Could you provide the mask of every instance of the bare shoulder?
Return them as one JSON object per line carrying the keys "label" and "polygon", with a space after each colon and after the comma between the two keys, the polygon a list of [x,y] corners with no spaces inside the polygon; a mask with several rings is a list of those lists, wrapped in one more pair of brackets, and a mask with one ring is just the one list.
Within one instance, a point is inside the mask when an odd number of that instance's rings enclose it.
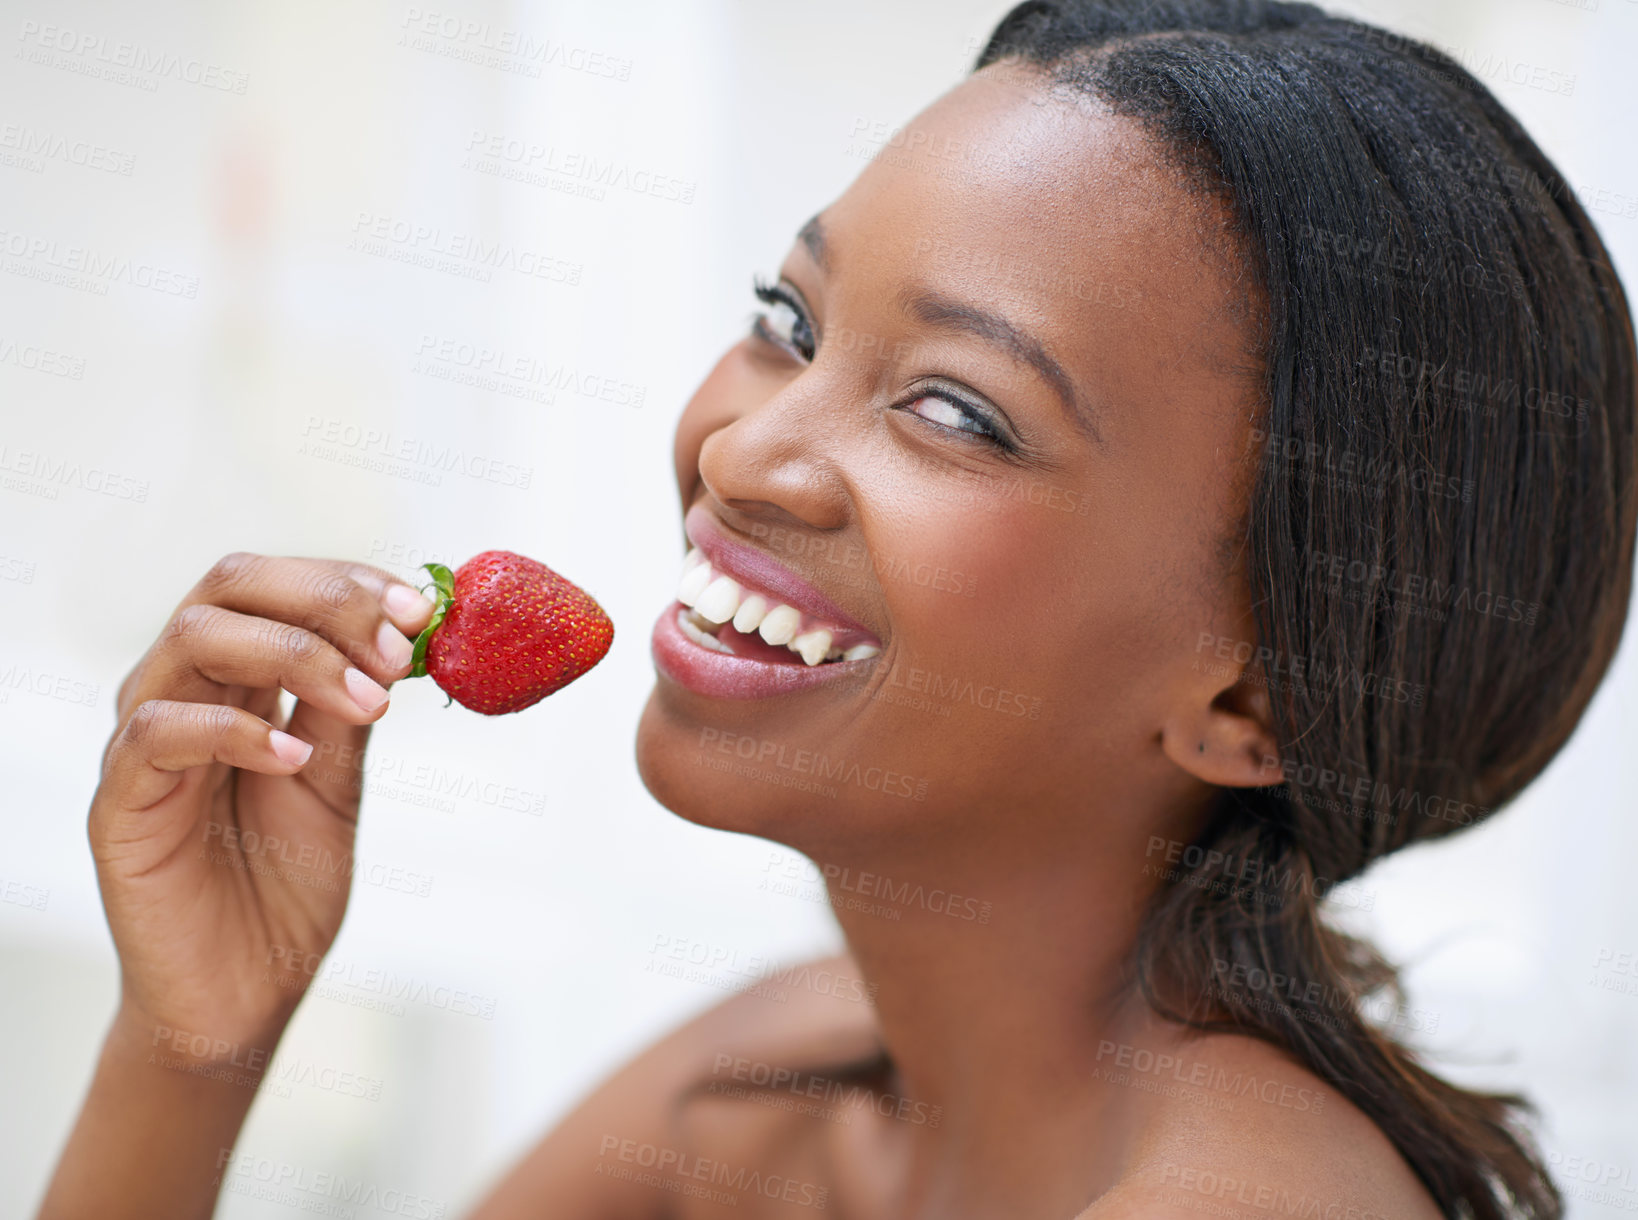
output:
{"label": "bare shoulder", "polygon": [[[842,954],[792,968],[703,1012],[644,1051],[601,1085],[519,1162],[469,1220],[533,1220],[548,1199],[555,1215],[597,1215],[610,1220],[676,1220],[711,1211],[708,1197],[680,1197],[676,1192],[755,1175],[822,1208],[833,1189],[847,1198],[882,1198],[879,1157],[867,1144],[872,1124],[855,1122],[846,1110],[858,1093],[836,1085],[836,1066],[868,1061],[879,1048],[874,1016],[852,958]],[[1117,1047],[1099,1059],[1103,1087],[1130,1089],[1141,1116],[1120,1179],[1080,1214],[1082,1220],[1198,1220],[1203,1216],[1264,1220],[1270,1214],[1357,1220],[1438,1220],[1441,1212],[1384,1134],[1337,1090],[1273,1047],[1243,1036],[1208,1035],[1188,1039],[1166,1052]]]}
{"label": "bare shoulder", "polygon": [[586,1214],[642,1220],[677,1214],[677,1195],[668,1192],[668,1178],[708,1180],[718,1166],[767,1164],[770,1156],[785,1156],[792,1124],[790,1110],[753,1104],[715,1105],[751,1096],[754,1089],[813,1065],[863,1059],[876,1047],[874,1019],[851,958],[841,954],[791,968],[706,1010],[647,1048],[601,1084],[514,1166],[468,1220],[535,1220],[547,1199],[556,1215]]}
{"label": "bare shoulder", "polygon": [[1439,1220],[1441,1212],[1406,1161],[1376,1124],[1337,1090],[1278,1049],[1251,1037],[1207,1034],[1187,1042],[1166,1069],[1175,1087],[1163,1090],[1120,1182],[1081,1214],[1084,1220],[1114,1220],[1224,1216],[1307,1215],[1367,1220]]}

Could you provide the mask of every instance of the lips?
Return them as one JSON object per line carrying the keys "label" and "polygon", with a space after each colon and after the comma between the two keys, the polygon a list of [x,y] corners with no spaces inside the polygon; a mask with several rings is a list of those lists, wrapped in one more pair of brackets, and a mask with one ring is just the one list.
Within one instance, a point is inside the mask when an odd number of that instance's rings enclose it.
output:
{"label": "lips", "polygon": [[694,547],[685,559],[677,600],[660,617],[653,636],[654,655],[660,671],[692,690],[732,698],[752,698],[804,688],[867,669],[882,650],[881,641],[811,584],[761,552],[730,539],[701,505],[688,513],[685,530]]}

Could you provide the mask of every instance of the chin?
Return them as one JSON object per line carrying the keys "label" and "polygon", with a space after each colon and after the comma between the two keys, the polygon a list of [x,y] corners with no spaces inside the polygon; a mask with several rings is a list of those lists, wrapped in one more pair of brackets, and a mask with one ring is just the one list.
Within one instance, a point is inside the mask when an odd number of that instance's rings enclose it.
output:
{"label": "chin", "polygon": [[[851,856],[881,834],[903,834],[906,818],[919,823],[927,811],[924,790],[919,800],[914,780],[885,768],[838,764],[812,752],[776,747],[755,733],[762,709],[752,702],[722,708],[660,680],[651,693],[638,724],[634,751],[639,775],[651,795],[673,814],[705,827],[771,839],[810,856],[834,858]],[[838,773],[822,774],[827,763]]]}
{"label": "chin", "polygon": [[704,827],[789,841],[793,831],[800,839],[800,827],[823,818],[822,806],[835,807],[836,800],[779,785],[779,771],[757,766],[755,758],[743,761],[722,747],[735,745],[737,730],[723,724],[740,716],[699,715],[697,710],[681,705],[695,702],[688,695],[666,689],[662,682],[651,693],[638,724],[635,749],[638,772],[646,788],[662,806],[678,816]]}

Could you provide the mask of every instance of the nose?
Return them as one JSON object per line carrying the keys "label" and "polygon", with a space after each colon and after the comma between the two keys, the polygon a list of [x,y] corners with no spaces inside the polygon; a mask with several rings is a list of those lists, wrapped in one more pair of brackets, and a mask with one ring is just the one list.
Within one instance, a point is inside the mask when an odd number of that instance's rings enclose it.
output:
{"label": "nose", "polygon": [[744,403],[720,412],[698,448],[698,471],[707,490],[725,508],[765,524],[830,532],[844,528],[852,518],[853,494],[845,473],[847,450],[859,442],[857,423],[848,411],[836,409],[838,387],[826,385],[825,374],[810,366],[761,403]]}

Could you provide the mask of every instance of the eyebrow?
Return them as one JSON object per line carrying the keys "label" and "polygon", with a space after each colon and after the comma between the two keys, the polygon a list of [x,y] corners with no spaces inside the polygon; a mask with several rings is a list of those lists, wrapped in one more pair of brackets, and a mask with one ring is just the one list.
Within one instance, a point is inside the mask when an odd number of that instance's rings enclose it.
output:
{"label": "eyebrow", "polygon": [[1100,440],[1095,424],[1086,408],[1082,405],[1067,373],[1038,340],[1001,315],[933,291],[924,291],[910,295],[901,295],[900,304],[915,318],[927,325],[971,334],[1001,349],[1016,361],[1030,366],[1054,389],[1071,423],[1095,442]]}
{"label": "eyebrow", "polygon": [[[1082,404],[1067,373],[1038,340],[1001,315],[931,290],[900,296],[899,304],[913,317],[927,325],[970,334],[1001,349],[1014,360],[1032,367],[1056,392],[1072,425],[1096,442],[1102,442],[1090,413]],[[831,269],[827,239],[819,214],[813,215],[796,235],[820,269],[828,273]]]}
{"label": "eyebrow", "polygon": [[819,215],[815,214],[799,230],[797,236],[817,265],[826,272],[830,270],[825,235]]}

